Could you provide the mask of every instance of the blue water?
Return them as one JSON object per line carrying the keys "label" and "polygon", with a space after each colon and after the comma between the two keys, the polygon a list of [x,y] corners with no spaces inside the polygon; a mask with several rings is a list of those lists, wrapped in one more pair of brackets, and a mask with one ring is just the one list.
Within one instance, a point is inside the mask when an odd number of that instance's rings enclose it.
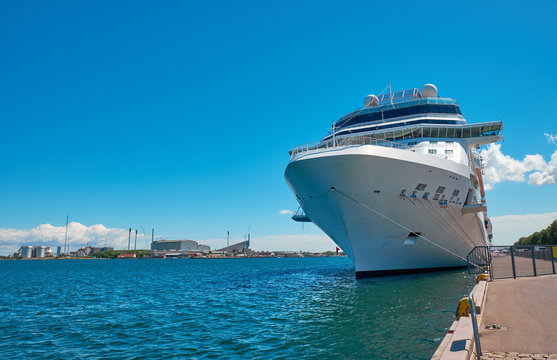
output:
{"label": "blue water", "polygon": [[463,270],[355,281],[352,262],[345,258],[264,258],[260,259],[183,259],[0,261],[0,358],[39,359],[97,358],[140,359],[192,358],[197,359],[423,359],[430,358],[453,319],[456,303],[473,287],[473,279]]}

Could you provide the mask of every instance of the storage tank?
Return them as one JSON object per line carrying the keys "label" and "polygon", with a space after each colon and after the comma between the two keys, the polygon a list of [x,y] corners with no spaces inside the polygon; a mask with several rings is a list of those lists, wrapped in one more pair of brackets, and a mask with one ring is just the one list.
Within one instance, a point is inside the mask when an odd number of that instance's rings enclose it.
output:
{"label": "storage tank", "polygon": [[22,247],[21,248],[21,256],[24,258],[32,258],[33,256],[33,246],[24,246]]}
{"label": "storage tank", "polygon": [[38,258],[44,258],[46,255],[46,247],[44,246],[38,246],[36,247],[35,248],[36,253],[35,257]]}

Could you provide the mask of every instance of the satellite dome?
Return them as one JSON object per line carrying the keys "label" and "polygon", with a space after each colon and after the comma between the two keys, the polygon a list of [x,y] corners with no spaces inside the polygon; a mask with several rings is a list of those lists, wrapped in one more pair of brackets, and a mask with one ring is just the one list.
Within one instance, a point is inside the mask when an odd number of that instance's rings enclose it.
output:
{"label": "satellite dome", "polygon": [[421,96],[424,97],[435,97],[437,94],[437,89],[435,85],[431,84],[427,84],[423,86],[421,90]]}
{"label": "satellite dome", "polygon": [[378,105],[379,104],[379,100],[377,96],[372,94],[369,95],[364,98],[364,103],[365,107],[373,107]]}

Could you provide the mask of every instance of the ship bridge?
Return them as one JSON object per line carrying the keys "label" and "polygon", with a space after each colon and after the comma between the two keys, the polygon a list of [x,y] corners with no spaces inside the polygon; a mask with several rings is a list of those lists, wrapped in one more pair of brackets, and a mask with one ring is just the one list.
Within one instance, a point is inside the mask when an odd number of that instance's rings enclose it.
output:
{"label": "ship bridge", "polygon": [[427,114],[456,115],[460,115],[461,122],[465,122],[459,107],[457,101],[449,98],[426,98],[422,99],[408,99],[404,102],[393,104],[387,104],[373,108],[363,108],[346,115],[341,118],[335,125],[335,129],[340,131],[346,128],[366,123],[383,123],[398,118],[408,116],[414,116]]}

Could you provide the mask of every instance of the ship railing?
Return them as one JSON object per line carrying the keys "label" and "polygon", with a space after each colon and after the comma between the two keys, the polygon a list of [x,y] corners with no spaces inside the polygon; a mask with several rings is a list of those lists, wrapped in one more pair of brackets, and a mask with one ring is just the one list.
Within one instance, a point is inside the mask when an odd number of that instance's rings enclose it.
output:
{"label": "ship railing", "polygon": [[330,148],[351,146],[366,145],[370,145],[381,146],[390,148],[403,149],[408,150],[410,146],[400,143],[383,139],[375,138],[369,135],[363,135],[361,136],[355,136],[338,138],[334,138],[324,141],[303,144],[289,151],[290,155],[293,156],[299,153],[321,149],[326,149]]}

